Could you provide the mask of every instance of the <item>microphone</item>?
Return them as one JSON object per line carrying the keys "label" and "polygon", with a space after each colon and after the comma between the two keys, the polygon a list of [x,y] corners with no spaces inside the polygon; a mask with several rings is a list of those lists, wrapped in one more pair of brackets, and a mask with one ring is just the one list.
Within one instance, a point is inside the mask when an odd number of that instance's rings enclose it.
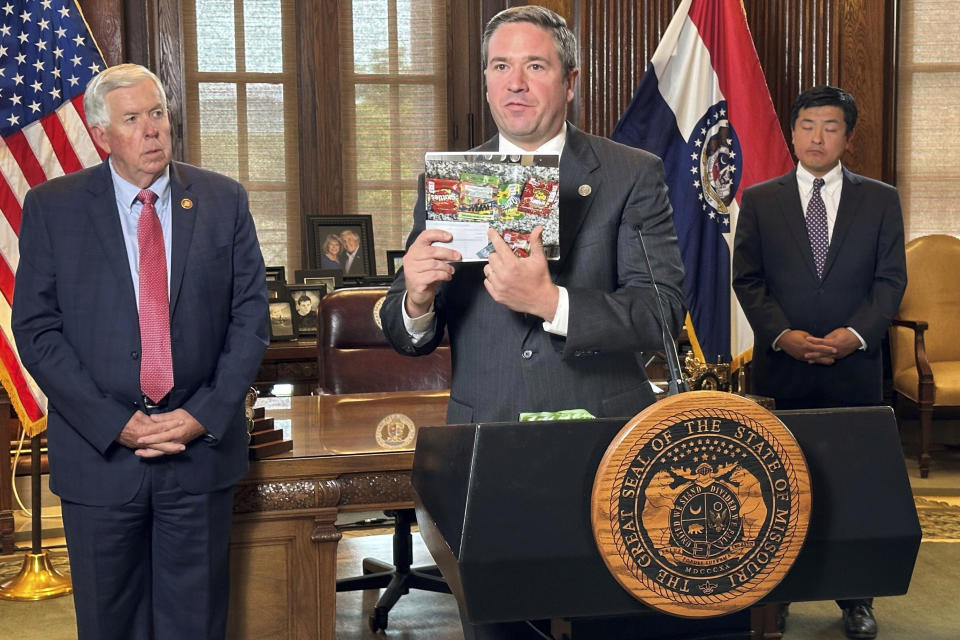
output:
{"label": "microphone", "polygon": [[675,342],[668,332],[664,309],[659,293],[659,289],[653,274],[648,254],[646,250],[640,226],[636,224],[634,228],[640,243],[641,250],[646,268],[649,275],[654,292],[660,321],[664,351],[670,378],[668,384],[668,391],[666,395],[670,396],[689,391],[689,386],[682,374]]}

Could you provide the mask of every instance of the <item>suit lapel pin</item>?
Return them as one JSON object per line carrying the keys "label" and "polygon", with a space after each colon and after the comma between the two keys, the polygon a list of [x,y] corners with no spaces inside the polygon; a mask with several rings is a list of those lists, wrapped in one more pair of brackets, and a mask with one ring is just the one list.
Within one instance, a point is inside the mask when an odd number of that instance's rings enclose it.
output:
{"label": "suit lapel pin", "polygon": [[583,184],[579,186],[578,191],[579,195],[584,197],[589,196],[592,191],[592,187],[588,184]]}
{"label": "suit lapel pin", "polygon": [[188,210],[193,208],[194,204],[192,200],[188,198],[184,198],[180,201],[180,205],[183,209]]}

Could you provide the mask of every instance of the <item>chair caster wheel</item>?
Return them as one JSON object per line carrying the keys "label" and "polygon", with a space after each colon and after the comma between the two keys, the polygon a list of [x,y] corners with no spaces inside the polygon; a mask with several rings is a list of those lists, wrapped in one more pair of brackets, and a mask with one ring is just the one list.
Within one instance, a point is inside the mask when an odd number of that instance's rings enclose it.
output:
{"label": "chair caster wheel", "polygon": [[374,632],[381,630],[386,630],[388,623],[388,613],[376,607],[373,614],[370,615],[368,619],[369,628]]}

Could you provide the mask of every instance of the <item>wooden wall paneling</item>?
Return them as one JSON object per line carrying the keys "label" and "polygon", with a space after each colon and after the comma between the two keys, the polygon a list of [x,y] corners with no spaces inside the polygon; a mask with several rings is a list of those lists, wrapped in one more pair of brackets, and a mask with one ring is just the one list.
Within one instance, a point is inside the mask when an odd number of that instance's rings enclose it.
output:
{"label": "wooden wall paneling", "polygon": [[181,18],[182,8],[180,0],[147,0],[146,28],[151,37],[147,41],[151,43],[147,56],[141,63],[150,68],[159,76],[166,90],[173,136],[173,158],[186,161],[186,150],[188,146],[188,133],[185,124],[185,114],[187,110],[184,66],[182,24]]}
{"label": "wooden wall paneling", "polygon": [[476,0],[453,0],[447,4],[447,62],[448,146],[450,150],[468,150],[480,144],[484,140],[480,137],[481,121],[485,110],[480,59],[481,28],[476,26],[483,24],[481,3]]}
{"label": "wooden wall paneling", "polygon": [[573,121],[581,128],[596,135],[609,136],[636,91],[650,57],[676,10],[679,0],[652,0],[648,2],[633,0],[612,0],[605,3],[577,2],[575,6],[575,31],[580,39],[581,55],[580,89],[572,113]]}
{"label": "wooden wall paneling", "polygon": [[845,158],[852,170],[879,179],[893,181],[896,177],[890,166],[885,168],[886,150],[888,145],[895,150],[894,111],[886,112],[890,105],[889,97],[896,94],[895,75],[888,72],[894,61],[889,54],[889,49],[895,49],[895,41],[887,43],[886,38],[895,33],[895,11],[889,11],[891,2],[885,2],[885,10],[878,10],[876,0],[847,0],[839,5],[840,41],[838,79],[839,85],[854,94],[860,114],[851,150]]}
{"label": "wooden wall paneling", "polygon": [[125,26],[124,11],[124,0],[77,0],[84,18],[108,66],[116,65],[125,60],[124,37]]}
{"label": "wooden wall paneling", "polygon": [[341,137],[343,129],[339,87],[340,83],[338,58],[340,47],[338,2],[318,0],[296,2],[298,66],[299,124],[301,236],[301,256],[308,255],[306,215],[343,213],[343,186]]}

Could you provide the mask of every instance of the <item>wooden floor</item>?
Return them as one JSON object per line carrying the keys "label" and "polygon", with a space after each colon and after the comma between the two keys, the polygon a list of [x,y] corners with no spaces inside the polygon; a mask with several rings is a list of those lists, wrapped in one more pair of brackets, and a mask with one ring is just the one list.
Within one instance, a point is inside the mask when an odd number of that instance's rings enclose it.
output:
{"label": "wooden floor", "polygon": [[[412,590],[409,594],[403,596],[390,612],[386,637],[395,640],[463,640],[455,598],[451,595]],[[373,633],[368,627],[368,618],[381,592],[370,590],[337,593],[337,621],[336,630],[337,640],[383,640],[383,633]],[[389,562],[392,554],[392,537],[388,529],[380,531],[365,531],[364,534],[377,533],[382,535],[368,535],[356,536],[346,532],[339,545],[337,573],[339,578],[361,574],[361,562],[364,557],[372,557]],[[414,534],[414,566],[433,563],[419,536]]]}

